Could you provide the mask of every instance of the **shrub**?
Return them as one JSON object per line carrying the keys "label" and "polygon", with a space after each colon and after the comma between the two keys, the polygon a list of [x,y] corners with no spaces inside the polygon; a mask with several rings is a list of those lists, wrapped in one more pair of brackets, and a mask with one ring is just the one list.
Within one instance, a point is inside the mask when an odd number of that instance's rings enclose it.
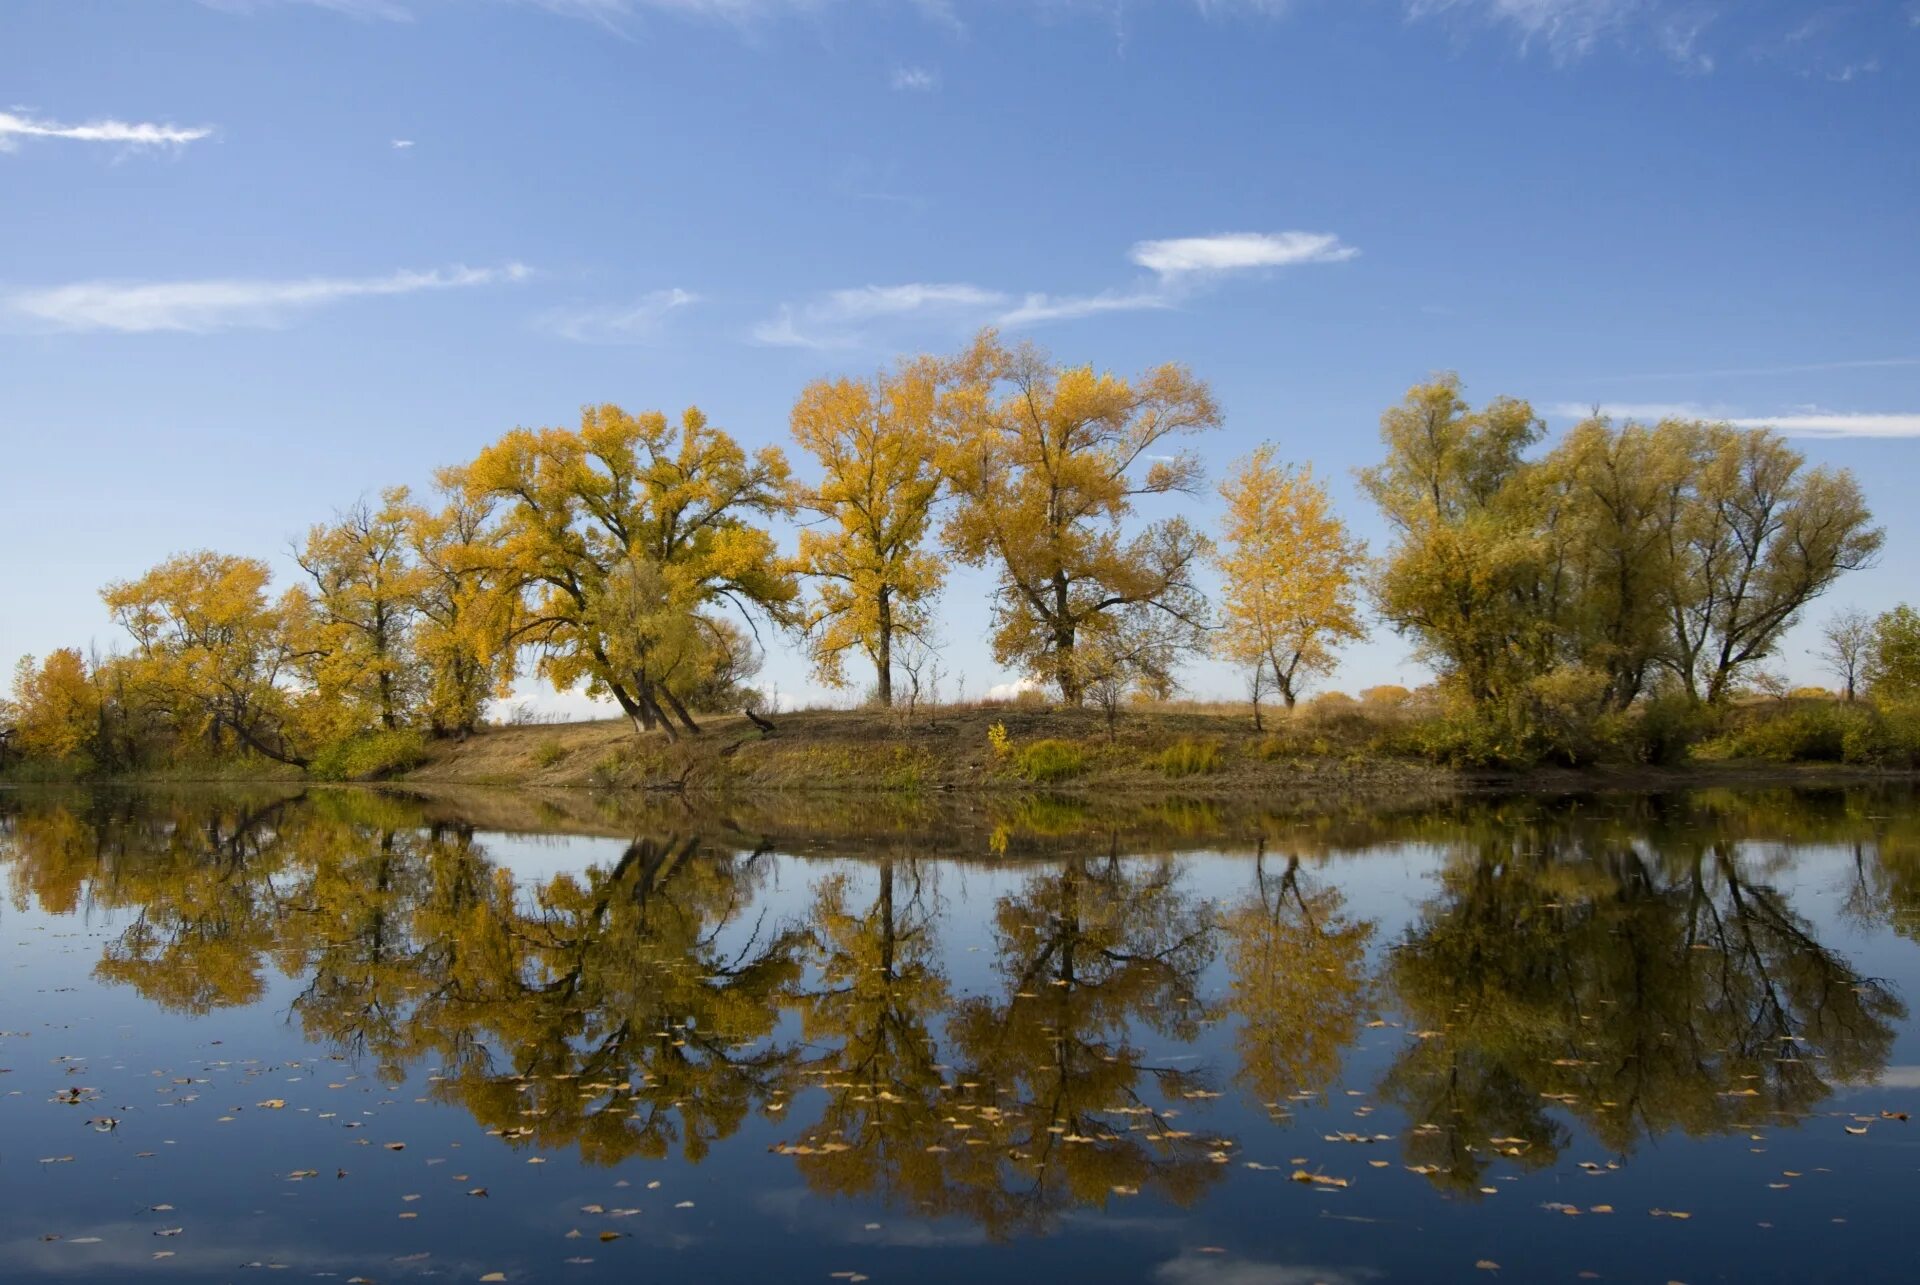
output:
{"label": "shrub", "polygon": [[1042,739],[1012,752],[1012,761],[1017,771],[1028,779],[1040,783],[1048,783],[1070,779],[1081,774],[1085,768],[1085,757],[1081,748],[1071,742],[1055,739]]}
{"label": "shrub", "polygon": [[1492,706],[1474,706],[1450,711],[1412,725],[1394,741],[1395,747],[1430,759],[1444,766],[1463,768],[1501,768],[1531,765],[1538,759],[1523,732],[1512,726],[1505,710]]}
{"label": "shrub", "polygon": [[1011,753],[1012,747],[1011,739],[1003,722],[996,722],[987,728],[987,737],[990,748],[997,758],[1005,758]]}
{"label": "shrub", "polygon": [[1157,758],[1159,769],[1167,776],[1173,778],[1212,774],[1222,767],[1222,756],[1219,746],[1212,742],[1182,740],[1164,750]]}
{"label": "shrub", "polygon": [[1854,735],[1857,753],[1863,753],[1877,716],[1864,707],[1822,701],[1789,703],[1740,711],[1740,718],[1729,730],[1697,747],[1696,756],[1707,759],[1755,759],[1781,763],[1846,761],[1848,735]]}
{"label": "shrub", "polygon": [[1380,710],[1391,710],[1398,709],[1408,703],[1413,695],[1406,687],[1394,684],[1385,684],[1364,689],[1360,694],[1360,702],[1367,707]]}
{"label": "shrub", "polygon": [[1920,701],[1886,705],[1848,728],[1843,738],[1843,758],[1845,762],[1869,766],[1900,768],[1920,767]]}
{"label": "shrub", "polygon": [[1625,713],[1609,713],[1596,720],[1594,734],[1604,757],[1649,765],[1672,765],[1685,761],[1696,745],[1715,732],[1719,714],[1712,707],[1697,705],[1680,692],[1652,695]]}
{"label": "shrub", "polygon": [[557,740],[548,739],[541,742],[534,750],[533,759],[538,766],[544,768],[555,766],[567,757],[570,751]]}
{"label": "shrub", "polygon": [[425,759],[425,737],[418,731],[407,728],[364,732],[327,745],[314,755],[307,769],[309,775],[322,780],[341,781],[379,780],[418,766]]}
{"label": "shrub", "polygon": [[1296,725],[1282,727],[1262,740],[1257,751],[1262,760],[1273,761],[1330,755],[1334,750],[1331,742],[1325,735],[1309,735]]}

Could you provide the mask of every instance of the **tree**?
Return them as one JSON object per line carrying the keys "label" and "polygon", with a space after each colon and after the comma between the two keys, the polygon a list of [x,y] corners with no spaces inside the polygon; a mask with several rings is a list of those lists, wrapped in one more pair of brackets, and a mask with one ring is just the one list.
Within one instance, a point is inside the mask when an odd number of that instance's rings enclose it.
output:
{"label": "tree", "polygon": [[516,637],[541,649],[537,669],[561,691],[585,681],[589,695],[611,695],[640,729],[668,728],[668,709],[686,730],[699,731],[684,704],[685,685],[698,680],[697,669],[676,664],[688,654],[629,649],[616,659],[601,625],[634,618],[631,604],[607,604],[609,577],[624,566],[623,577],[657,575],[661,600],[647,611],[669,610],[691,617],[708,605],[729,604],[781,624],[792,622],[798,585],[768,532],[747,520],[791,511],[785,455],[770,446],[751,456],[692,407],[673,425],[658,411],[632,416],[613,405],[585,408],[579,431],[515,429],[482,452],[466,471],[466,486],[473,497],[493,496],[507,504],[502,552],[519,586],[533,595]]}
{"label": "tree", "polygon": [[1380,427],[1388,458],[1358,475],[1398,537],[1375,586],[1379,609],[1396,630],[1414,637],[1420,653],[1469,699],[1500,699],[1549,666],[1553,621],[1541,611],[1542,570],[1546,554],[1536,488],[1526,485],[1524,452],[1540,438],[1544,428],[1527,403],[1504,397],[1475,412],[1464,399],[1457,375],[1445,374],[1410,390],[1402,404],[1384,413]]}
{"label": "tree", "polygon": [[1206,604],[1192,575],[1209,542],[1180,517],[1160,519],[1128,536],[1124,527],[1140,497],[1196,492],[1202,469],[1193,454],[1153,455],[1168,439],[1218,427],[1222,417],[1207,386],[1179,365],[1163,365],[1131,381],[1085,367],[1056,369],[1043,351],[1028,343],[1009,351],[988,330],[959,362],[969,405],[953,438],[947,470],[958,504],[943,533],[950,551],[969,566],[992,565],[999,574],[993,642],[996,658],[1056,686],[1065,702],[1079,704],[1085,689],[1075,662],[1076,648],[1115,630],[1117,614],[1136,607],[1156,612],[1178,625],[1185,645],[1197,648]]}
{"label": "tree", "polygon": [[1727,425],[1694,424],[1675,427],[1694,441],[1693,479],[1687,509],[1673,526],[1667,560],[1666,606],[1671,624],[1672,649],[1666,660],[1692,698],[1715,703],[1727,695],[1740,672],[1765,660],[1805,606],[1825,591],[1843,572],[1870,565],[1882,542],[1851,472],[1821,468],[1803,470],[1804,458],[1770,430],[1740,430]]}
{"label": "tree", "polygon": [[28,757],[81,763],[90,760],[99,733],[102,710],[101,696],[78,649],[56,649],[37,665],[33,656],[22,656],[17,665],[13,684],[11,749]]}
{"label": "tree", "polygon": [[819,484],[796,491],[797,505],[821,519],[822,526],[803,528],[799,538],[799,563],[820,584],[806,615],[808,647],[817,675],[830,686],[845,686],[844,654],[857,648],[875,665],[878,703],[892,706],[896,638],[923,638],[930,625],[929,608],[943,581],[944,565],[924,546],[940,484],[938,460],[943,421],[953,401],[949,366],[923,355],[871,380],[818,380],[806,387],[794,407],[790,424],[795,441],[817,459],[825,472]]}
{"label": "tree", "polygon": [[1870,648],[1863,672],[1870,693],[1876,701],[1901,701],[1920,697],[1920,612],[1903,603],[1878,617],[1874,623]]}
{"label": "tree", "polygon": [[303,767],[306,763],[288,728],[289,699],[280,685],[296,658],[288,622],[303,606],[297,595],[270,605],[265,594],[271,573],[263,561],[199,550],[169,558],[136,580],[111,583],[101,593],[112,616],[134,638],[133,681],[143,697],[157,701],[175,721],[175,730],[184,736],[204,734],[217,750],[226,731],[246,746],[272,759]]}
{"label": "tree", "polygon": [[405,486],[383,490],[377,509],[363,500],[338,514],[333,524],[314,524],[294,559],[313,582],[311,604],[305,617],[312,628],[303,648],[311,655],[306,667],[335,736],[350,735],[374,724],[392,730],[406,720],[415,702],[417,684],[410,631],[428,575],[411,560],[408,536],[416,513]]}
{"label": "tree", "polygon": [[1550,573],[1565,589],[1560,605],[1561,659],[1607,675],[1602,704],[1612,710],[1624,710],[1653,682],[1670,647],[1666,591],[1670,583],[1668,558],[1675,525],[1688,510],[1688,488],[1696,464],[1689,430],[1670,422],[1651,428],[1629,422],[1618,430],[1597,415],[1572,429],[1546,460],[1540,474],[1555,516]]}
{"label": "tree", "polygon": [[1847,608],[1834,614],[1821,629],[1821,646],[1816,653],[1830,671],[1841,683],[1844,700],[1854,702],[1862,670],[1869,657],[1874,636],[1874,620],[1856,608]]}
{"label": "tree", "polygon": [[1263,444],[1219,488],[1227,507],[1223,550],[1216,558],[1227,583],[1219,650],[1234,662],[1257,670],[1266,667],[1289,709],[1294,707],[1306,676],[1331,671],[1338,646],[1366,637],[1358,612],[1359,575],[1365,564],[1364,544],[1349,537],[1324,488],[1315,482],[1310,467],[1297,470],[1274,460],[1274,447]]}
{"label": "tree", "polygon": [[434,484],[446,501],[437,513],[416,507],[408,514],[407,539],[421,577],[415,604],[419,617],[412,642],[419,662],[425,715],[435,733],[465,736],[478,724],[487,699],[507,692],[515,672],[515,638],[522,614],[522,598],[503,550],[504,533],[494,514],[500,503],[495,496],[471,492],[463,468],[450,468],[437,471]]}

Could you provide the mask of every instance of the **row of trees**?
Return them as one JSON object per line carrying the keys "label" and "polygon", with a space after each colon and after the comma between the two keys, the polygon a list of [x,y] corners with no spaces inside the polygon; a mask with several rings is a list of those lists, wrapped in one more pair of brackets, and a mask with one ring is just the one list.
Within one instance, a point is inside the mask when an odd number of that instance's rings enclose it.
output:
{"label": "row of trees", "polygon": [[[1209,387],[1176,364],[1127,379],[1086,367],[1061,369],[1032,344],[1008,348],[989,330],[954,357],[916,356],[870,378],[817,380],[795,402],[791,435],[818,467],[815,481],[797,480],[780,448],[750,451],[703,416],[588,407],[577,429],[516,429],[436,479],[431,503],[398,487],[314,527],[294,552],[305,579],[274,599],[265,562],[209,552],[180,555],[103,593],[132,650],[101,662],[64,651],[23,669],[13,715],[31,752],[120,764],[205,743],[304,765],[319,747],[381,729],[464,735],[527,664],[556,687],[613,699],[641,730],[673,738],[700,730],[694,712],[746,703],[766,630],[799,636],[822,682],[852,685],[849,660],[865,660],[880,704],[893,703],[895,676],[931,648],[946,567],[957,562],[994,573],[992,651],[1069,702],[1172,691],[1181,662],[1208,649],[1246,669],[1255,705],[1270,691],[1289,704],[1364,631],[1363,594],[1463,701],[1498,704],[1550,695],[1617,711],[1659,687],[1716,703],[1772,652],[1806,604],[1881,546],[1856,483],[1848,473],[1811,468],[1774,433],[1687,422],[1615,427],[1596,417],[1539,455],[1543,426],[1526,403],[1504,398],[1476,411],[1450,376],[1416,388],[1382,419],[1386,459],[1360,476],[1396,535],[1377,566],[1334,511],[1323,484],[1264,445],[1228,474],[1219,544],[1181,516],[1141,517],[1142,503],[1201,493],[1204,470],[1186,441],[1222,423]],[[798,550],[784,553],[770,528],[778,518],[800,522]],[[1217,613],[1200,586],[1209,563],[1225,583]]]}

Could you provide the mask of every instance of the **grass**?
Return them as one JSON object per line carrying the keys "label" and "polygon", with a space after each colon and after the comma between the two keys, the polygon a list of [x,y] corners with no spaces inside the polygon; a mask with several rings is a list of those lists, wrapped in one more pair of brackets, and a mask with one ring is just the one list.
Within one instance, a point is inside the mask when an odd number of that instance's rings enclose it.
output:
{"label": "grass", "polygon": [[1223,761],[1220,746],[1210,741],[1183,740],[1162,751],[1158,757],[1159,768],[1165,776],[1176,779],[1200,775],[1212,775],[1221,769]]}
{"label": "grass", "polygon": [[[776,730],[765,735],[739,715],[701,716],[704,732],[670,743],[658,732],[640,736],[626,720],[489,727],[463,739],[410,741],[407,734],[382,734],[332,747],[314,775],[335,779],[398,779],[428,784],[551,787],[664,794],[683,790],[741,798],[757,793],[865,795],[872,799],[1049,791],[1093,799],[1108,794],[1167,800],[1249,797],[1282,792],[1372,794],[1443,789],[1463,771],[1549,772],[1568,760],[1519,757],[1506,727],[1447,715],[1418,697],[1373,698],[1330,697],[1267,710],[1257,730],[1246,705],[1171,702],[1130,707],[1111,730],[1100,710],[1050,707],[1036,700],[903,711],[817,710],[775,715]],[[1653,705],[1594,730],[1591,758],[1616,781],[1674,763],[1706,776],[1825,765],[1828,770],[1908,771],[1920,767],[1920,712],[1875,711],[1810,697],[1706,712]],[[138,774],[142,781],[298,779],[297,770],[239,761]],[[6,774],[16,781],[33,775],[32,765],[18,764]]]}

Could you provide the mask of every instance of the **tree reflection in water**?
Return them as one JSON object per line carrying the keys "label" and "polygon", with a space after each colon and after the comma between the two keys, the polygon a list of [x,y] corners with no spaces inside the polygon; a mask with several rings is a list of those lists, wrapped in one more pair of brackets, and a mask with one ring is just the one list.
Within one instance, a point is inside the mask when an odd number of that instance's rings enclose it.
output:
{"label": "tree reflection in water", "polygon": [[[1046,841],[1068,849],[1043,863],[1014,865],[1018,881],[991,905],[993,980],[978,994],[956,989],[940,881],[964,867],[880,845],[880,856],[804,871],[809,900],[785,918],[766,908],[773,870],[792,859],[684,815],[682,831],[650,827],[610,865],[517,885],[470,826],[396,796],[331,792],[313,797],[17,795],[0,802],[0,858],[16,905],[121,912],[96,972],[169,1010],[196,1014],[261,1000],[269,967],[300,983],[291,1009],[308,1037],[395,1080],[434,1067],[431,1090],[518,1147],[571,1148],[590,1164],[676,1155],[692,1163],[761,1116],[812,1191],[877,1197],[917,1214],[964,1218],[996,1238],[1042,1231],[1067,1212],[1142,1191],[1190,1204],[1224,1174],[1244,1142],[1207,1128],[1207,1101],[1236,1085],[1284,1125],[1290,1103],[1329,1093],[1368,1022],[1395,1016],[1407,1034],[1374,1088],[1402,1116],[1405,1160],[1445,1189],[1473,1194],[1496,1165],[1555,1165],[1579,1129],[1619,1157],[1668,1132],[1705,1136],[1793,1121],[1884,1067],[1905,1009],[1893,991],[1823,942],[1781,888],[1799,843],[1847,844],[1845,914],[1910,934],[1920,902],[1920,822],[1862,798],[1715,795],[1570,808],[1522,801],[1298,827],[1284,857],[1260,848],[1243,866],[1242,892],[1214,901],[1196,894],[1179,855],[1135,856],[1088,820],[1078,852],[1054,808]],[[1347,904],[1329,853],[1407,840],[1440,850],[1433,891],[1394,940]],[[1006,817],[982,849],[1009,843]]]}

